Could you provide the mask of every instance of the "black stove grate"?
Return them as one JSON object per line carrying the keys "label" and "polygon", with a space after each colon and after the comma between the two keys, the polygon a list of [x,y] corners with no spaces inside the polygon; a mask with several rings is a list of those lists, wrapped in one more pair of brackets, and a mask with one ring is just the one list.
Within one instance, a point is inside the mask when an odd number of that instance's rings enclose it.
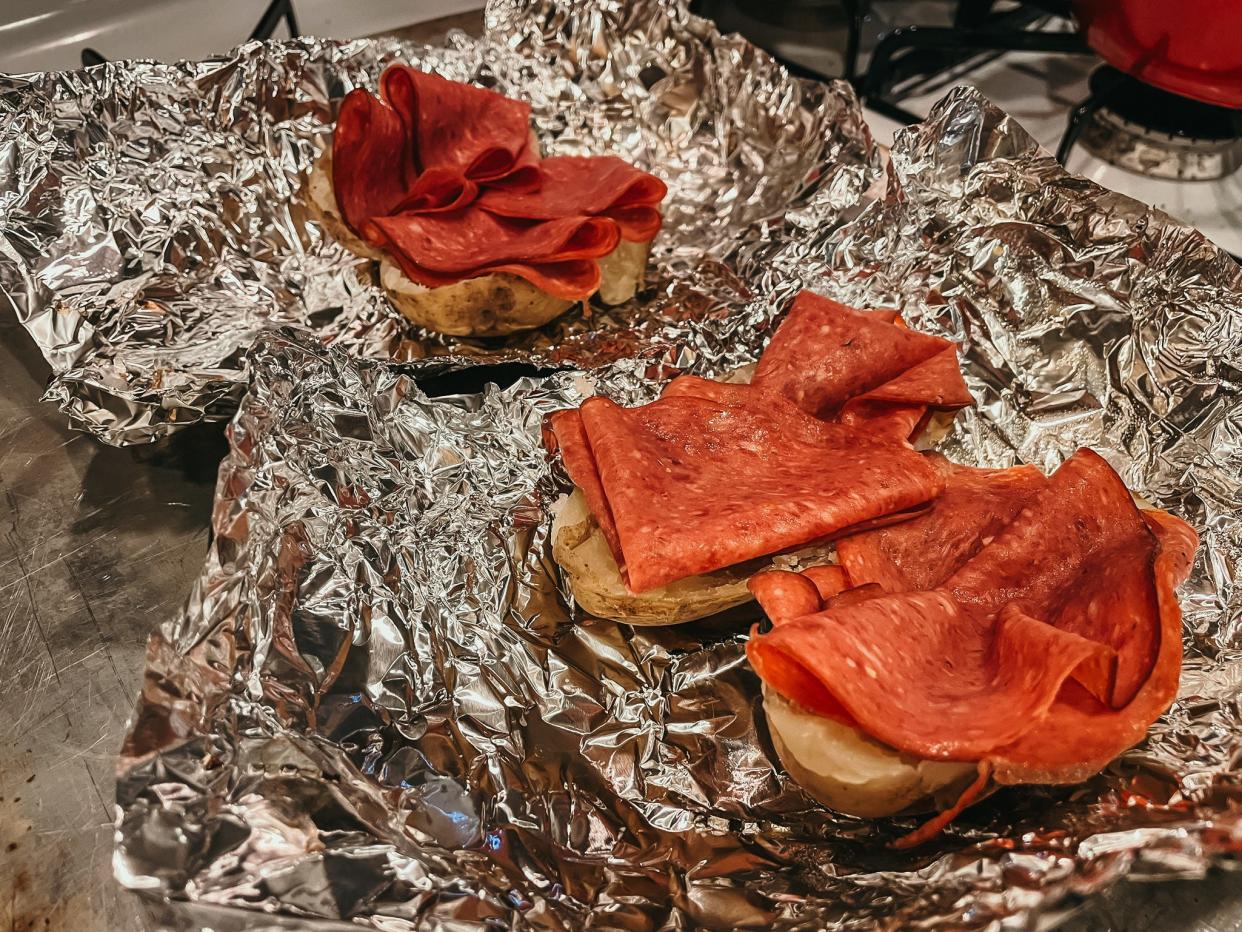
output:
{"label": "black stove grate", "polygon": [[1169,138],[1190,141],[1220,142],[1242,139],[1242,110],[1200,102],[1153,86],[1107,65],[1100,65],[1089,78],[1089,97],[1072,111],[1067,128],[1057,149],[1057,158],[1064,165],[1083,131],[1098,111],[1107,110],[1128,123]]}
{"label": "black stove grate", "polygon": [[901,106],[895,92],[899,85],[915,79],[923,81],[937,77],[975,61],[994,57],[1009,51],[1033,51],[1066,54],[1091,54],[1084,39],[1075,32],[1045,28],[1052,18],[1069,18],[1070,12],[1068,0],[1044,0],[1022,3],[1016,9],[995,10],[995,0],[959,0],[952,26],[910,26],[895,29],[880,38],[871,56],[866,75],[857,84],[860,98],[867,107],[905,124],[917,123],[923,118]]}

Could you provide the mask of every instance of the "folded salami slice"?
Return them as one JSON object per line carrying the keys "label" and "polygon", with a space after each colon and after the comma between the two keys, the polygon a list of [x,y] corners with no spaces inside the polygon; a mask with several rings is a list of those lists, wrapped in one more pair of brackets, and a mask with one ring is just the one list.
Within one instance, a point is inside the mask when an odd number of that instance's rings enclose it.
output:
{"label": "folded salami slice", "polygon": [[553,452],[559,452],[566,471],[584,494],[588,508],[600,529],[622,572],[624,568],[623,556],[615,524],[585,429],[579,412],[575,409],[555,412],[550,418],[548,424],[553,442]]}
{"label": "folded salami slice", "polygon": [[1159,626],[1158,651],[1152,668],[1132,699],[1120,709],[1105,709],[1092,697],[1079,690],[1064,689],[1046,716],[1014,743],[990,753],[993,779],[1002,784],[1033,783],[1075,783],[1090,777],[1117,756],[1142,740],[1151,724],[1168,709],[1177,694],[1182,660],[1181,615],[1176,589],[1188,576],[1199,540],[1194,530],[1180,519],[1161,511],[1143,512],[1159,543],[1154,569]]}
{"label": "folded salami slice", "polygon": [[536,190],[521,191],[510,188],[490,188],[480,194],[480,206],[500,216],[546,220],[583,215],[608,217],[617,223],[625,240],[643,242],[653,239],[661,227],[661,216],[658,206],[667,193],[667,187],[661,180],[618,158],[608,156],[594,157],[559,156],[546,158],[539,163],[540,185]]}
{"label": "folded salami slice", "polygon": [[926,513],[901,524],[849,536],[837,542],[837,555],[853,586],[874,582],[889,592],[916,591],[936,588],[987,544],[1045,489],[1048,479],[1034,466],[1022,466],[1001,470],[978,469],[957,465],[937,457],[944,474],[944,489]]}
{"label": "folded salami slice", "polygon": [[452,212],[408,213],[373,218],[364,225],[365,238],[388,251],[408,278],[421,285],[435,287],[491,273],[509,273],[525,279],[551,295],[568,300],[583,300],[598,288],[601,273],[595,260],[615,250],[620,238],[616,225],[606,218],[576,217],[544,222],[521,221],[498,217],[473,205]]}
{"label": "folded salami slice", "polygon": [[342,217],[356,233],[364,221],[372,217],[390,214],[409,194],[417,173],[413,157],[413,141],[399,115],[391,108],[365,90],[360,88],[352,91],[342,101],[333,137],[332,181],[335,198]]}
{"label": "folded salami slice", "polygon": [[1081,664],[1095,668],[1106,661],[1109,648],[1011,610],[996,618],[982,618],[966,611],[946,592],[886,594],[778,624],[770,633],[750,640],[748,652],[755,669],[772,689],[807,708],[840,719],[820,691],[808,689],[802,672],[809,673],[863,731],[888,745],[922,758],[971,761],[1019,738],[1048,711],[1064,683]]}
{"label": "folded salami slice", "polygon": [[403,208],[450,209],[474,199],[480,185],[488,184],[520,189],[537,186],[539,153],[531,143],[530,104],[469,84],[453,81],[406,66],[393,65],[381,76],[381,94],[400,115],[413,140],[413,151],[419,176]]}
{"label": "folded salami slice", "polygon": [[[814,711],[846,721],[895,748],[924,758],[986,762],[1002,781],[1081,779],[1136,742],[1174,697],[1180,660],[1179,611],[1173,589],[1187,574],[1198,539],[1184,523],[1162,513],[1140,513],[1120,479],[1100,456],[1084,449],[1069,459],[1004,527],[930,591],[875,594],[856,602],[833,601],[821,612],[781,620],[770,633],[752,637],[747,649],[753,665],[772,689]],[[929,536],[938,549],[937,560],[898,564],[902,581],[942,577],[947,565],[938,557],[970,551],[955,534]],[[768,583],[752,587],[766,609],[765,589],[777,595],[773,610],[782,615],[810,599],[808,590]],[[986,496],[1000,484],[1025,490],[1026,476],[968,476],[966,485],[983,483]],[[939,516],[953,526],[974,511],[959,502]],[[918,521],[935,522],[934,509]],[[969,524],[984,525],[976,513]]]}
{"label": "folded salami slice", "polygon": [[[628,410],[600,397],[587,400],[577,412],[581,430],[564,418],[551,423],[568,472],[585,493],[600,527],[615,526],[617,564],[625,569],[627,584],[636,592],[835,536],[855,526],[922,506],[939,492],[942,480],[938,469],[900,440],[810,418],[781,397],[743,386],[727,386],[718,398],[679,390],[650,404]],[[590,501],[598,487],[607,506]],[[591,453],[573,447],[586,443]]]}
{"label": "folded salami slice", "polygon": [[1114,683],[1100,698],[1117,708],[1129,702],[1150,673],[1158,651],[1161,634],[1153,562],[1160,547],[1118,474],[1096,453],[1082,449],[1056,470],[1045,489],[978,553],[943,583],[961,605],[990,616],[1008,603],[1043,621],[1110,647],[1118,655]]}
{"label": "folded salami slice", "polygon": [[405,66],[393,65],[380,76],[381,100],[361,88],[350,92],[342,102],[333,139],[333,186],[341,216],[358,233],[368,219],[405,211],[454,210],[476,199],[481,185],[494,185],[521,190],[538,184],[538,153],[530,141],[530,105],[472,85],[452,81]]}
{"label": "folded salami slice", "polygon": [[973,403],[960,371],[952,342],[906,328],[892,312],[857,311],[806,290],[800,293],[759,361],[752,384],[783,395],[807,412],[819,418],[863,421],[900,411],[893,424],[919,423],[919,416],[925,409],[953,410]]}

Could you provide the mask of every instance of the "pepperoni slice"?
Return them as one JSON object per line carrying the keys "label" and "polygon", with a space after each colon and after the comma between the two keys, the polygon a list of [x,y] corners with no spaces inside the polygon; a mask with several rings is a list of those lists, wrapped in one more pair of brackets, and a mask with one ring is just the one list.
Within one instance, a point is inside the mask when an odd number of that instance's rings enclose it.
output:
{"label": "pepperoni slice", "polygon": [[342,217],[357,232],[362,222],[371,217],[389,214],[409,195],[416,173],[412,150],[412,140],[398,114],[364,89],[355,89],[346,96],[341,105],[334,133],[332,167],[334,195]]}
{"label": "pepperoni slice", "polygon": [[[636,592],[831,537],[861,525],[922,506],[939,492],[939,470],[902,441],[811,418],[782,398],[744,386],[724,386],[718,397],[706,398],[680,389],[648,405],[627,410],[603,398],[590,398],[578,412],[617,535],[618,563],[626,568],[628,585]],[[578,483],[585,489],[594,481],[580,479],[586,456],[571,454],[565,461],[579,463]],[[571,432],[557,430],[557,439],[564,445]],[[592,508],[603,525],[604,508]]]}
{"label": "pepperoni slice", "polygon": [[583,492],[588,508],[600,529],[619,566],[623,568],[620,544],[612,514],[598,473],[598,469],[579,412],[575,410],[563,410],[551,415],[548,424],[555,442],[555,451],[559,451],[564,466],[571,480]]}
{"label": "pepperoni slice", "polygon": [[[994,749],[1016,740],[1048,711],[1064,683],[1081,664],[1097,665],[1110,649],[1010,609],[996,619],[985,619],[966,611],[946,592],[886,594],[780,623],[771,632],[748,641],[748,654],[759,671],[776,663],[800,666],[833,696],[866,733],[895,748],[926,759],[977,761]],[[792,679],[784,683],[767,682],[789,699],[806,706],[807,694],[789,695]]]}
{"label": "pepperoni slice", "polygon": [[1111,648],[1118,655],[1115,681],[1102,698],[1116,708],[1129,702],[1152,670],[1161,638],[1153,563],[1159,545],[1121,479],[1101,456],[1084,448],[1068,459],[1054,474],[1038,497],[968,562],[954,572],[943,584],[961,604],[989,615],[1011,602],[1032,616]]}

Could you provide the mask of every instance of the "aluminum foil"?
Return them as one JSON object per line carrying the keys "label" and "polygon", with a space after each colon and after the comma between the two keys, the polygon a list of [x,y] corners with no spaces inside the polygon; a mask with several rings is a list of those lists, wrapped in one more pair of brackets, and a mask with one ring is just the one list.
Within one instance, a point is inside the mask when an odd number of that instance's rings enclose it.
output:
{"label": "aluminum foil", "polygon": [[[74,424],[113,444],[148,442],[197,421],[231,417],[245,384],[244,351],[265,327],[299,323],[357,356],[406,359],[448,355],[447,366],[507,361],[595,366],[669,341],[696,319],[712,324],[723,298],[736,300],[760,273],[726,260],[742,240],[761,239],[789,206],[815,196],[838,214],[856,205],[880,171],[876,153],[848,86],[795,80],[741,38],[724,36],[674,2],[570,3],[562,7],[493,2],[482,40],[454,33],[442,49],[391,41],[251,43],[222,58],[198,63],[119,62],[76,72],[0,77],[0,290],[54,369],[46,398],[59,404]],[[538,135],[547,154],[617,153],[667,180],[670,192],[646,292],[620,308],[571,314],[555,326],[505,340],[440,339],[409,324],[388,302],[370,263],[359,261],[310,220],[302,190],[314,160],[329,147],[336,103],[354,86],[374,86],[384,65],[399,60],[531,101]]]}
{"label": "aluminum foil", "polygon": [[[119,763],[117,877],[148,898],[153,928],[840,928],[1035,925],[1120,878],[1199,877],[1242,852],[1242,599],[1233,585],[1242,547],[1241,271],[1200,235],[1137,203],[1064,173],[1015,123],[968,89],[954,91],[882,161],[847,88],[792,81],[758,52],[669,3],[497,3],[488,8],[488,39],[454,36],[443,50],[370,42],[251,45],[213,63],[170,65],[122,63],[73,74],[8,79],[0,91],[0,285],[55,368],[50,394],[81,425],[114,443],[145,441],[196,419],[227,417],[240,400],[220,476],[208,562],[182,613],[152,637],[142,695]],[[979,405],[961,416],[944,449],[963,463],[1053,465],[1079,444],[1100,448],[1144,497],[1193,521],[1205,540],[1184,596],[1187,665],[1179,700],[1143,744],[1081,787],[1007,789],[966,813],[937,843],[908,854],[884,847],[913,822],[845,819],[814,804],[781,772],[741,647],[755,611],[678,627],[633,629],[581,616],[549,558],[549,504],[568,486],[538,444],[541,417],[594,391],[638,403],[676,370],[718,375],[756,358],[784,301],[805,284],[856,304],[899,305],[915,325],[963,340],[965,372]],[[397,57],[530,95],[551,151],[620,151],[669,180],[674,193],[650,291],[631,306],[502,343],[439,343],[404,327],[346,254],[307,221],[295,193],[328,132],[332,101]],[[461,365],[516,360],[573,368],[473,394],[433,398],[434,376]]]}
{"label": "aluminum foil", "polygon": [[[435,399],[419,386],[429,364],[362,360],[298,328],[265,331],[248,357],[252,384],[230,429],[231,450],[221,469],[209,562],[182,615],[152,638],[142,699],[120,763],[117,877],[150,897],[153,928],[242,928],[263,910],[259,927],[408,929],[1030,927],[1051,922],[1117,879],[1191,877],[1236,864],[1242,845],[1241,599],[1233,584],[1242,551],[1242,408],[1238,396],[1242,271],[1201,236],[1150,209],[1067,174],[1012,121],[969,89],[958,89],[894,144],[885,187],[845,217],[820,193],[738,249],[741,265],[762,255],[764,297],[728,305],[719,317],[666,329],[647,354]],[[855,820],[823,810],[784,776],[772,750],[742,643],[756,610],[679,627],[634,629],[585,617],[575,609],[549,555],[549,505],[568,485],[539,443],[543,416],[598,391],[630,404],[648,398],[675,367],[719,375],[759,353],[779,297],[806,283],[860,304],[899,304],[916,325],[964,340],[964,368],[979,405],[961,416],[944,449],[964,463],[1053,465],[1082,443],[1103,451],[1141,495],[1194,521],[1205,541],[1184,593],[1186,666],[1179,699],[1142,744],[1082,786],[1008,788],[966,813],[936,843],[907,854],[886,847],[912,820]]]}

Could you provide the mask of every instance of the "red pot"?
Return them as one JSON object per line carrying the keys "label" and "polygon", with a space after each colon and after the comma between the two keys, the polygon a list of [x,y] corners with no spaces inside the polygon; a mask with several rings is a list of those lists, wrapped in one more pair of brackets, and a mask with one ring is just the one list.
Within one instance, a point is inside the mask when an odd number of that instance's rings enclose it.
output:
{"label": "red pot", "polygon": [[1074,12],[1090,46],[1109,64],[1152,85],[1193,99],[1232,108],[1242,108],[1242,0],[1073,0]]}

